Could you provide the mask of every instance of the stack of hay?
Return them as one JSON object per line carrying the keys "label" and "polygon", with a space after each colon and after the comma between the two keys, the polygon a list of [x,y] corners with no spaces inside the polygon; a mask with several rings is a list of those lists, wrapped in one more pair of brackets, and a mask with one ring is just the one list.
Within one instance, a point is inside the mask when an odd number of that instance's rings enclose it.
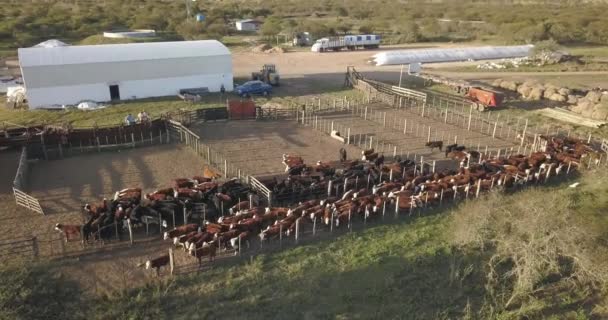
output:
{"label": "stack of hay", "polygon": [[280,47],[274,47],[270,49],[263,51],[266,53],[284,53],[287,51],[284,48]]}
{"label": "stack of hay", "polygon": [[271,48],[273,47],[268,44],[262,44],[253,48],[251,51],[255,53],[264,53],[268,50],[273,49]]}
{"label": "stack of hay", "polygon": [[572,96],[572,91],[566,87],[560,87],[550,84],[543,84],[536,81],[527,81],[523,83],[519,83],[514,81],[506,81],[498,79],[493,82],[493,86],[509,90],[518,92],[524,99],[528,100],[537,101],[542,99],[546,99],[559,102],[565,102],[570,100],[574,100],[575,96]]}
{"label": "stack of hay", "polygon": [[591,118],[597,120],[608,120],[608,92],[594,91],[589,91],[586,96],[581,98],[577,99],[576,104],[570,107],[570,110],[583,116]]}

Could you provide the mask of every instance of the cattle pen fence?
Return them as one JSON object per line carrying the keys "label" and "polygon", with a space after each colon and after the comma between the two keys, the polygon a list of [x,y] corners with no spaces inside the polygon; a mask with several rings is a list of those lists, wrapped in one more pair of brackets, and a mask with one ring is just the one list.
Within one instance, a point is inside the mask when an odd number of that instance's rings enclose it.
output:
{"label": "cattle pen fence", "polygon": [[39,256],[39,252],[38,237],[22,237],[24,238],[8,239],[0,240],[0,259],[4,260],[8,260],[8,257],[18,256],[23,257],[30,258],[36,260]]}
{"label": "cattle pen fence", "polygon": [[151,121],[130,125],[108,126],[97,126],[86,128],[67,129],[57,128],[53,130],[44,130],[31,139],[27,145],[30,157],[48,160],[59,159],[70,156],[93,152],[100,152],[110,150],[124,149],[169,143],[168,128],[166,124],[166,119],[157,119]]}
{"label": "cattle pen fence", "polygon": [[[401,110],[424,118],[428,118],[440,123],[448,124],[498,139],[515,142],[521,149],[536,150],[540,149],[539,138],[543,135],[547,136],[551,135],[555,136],[574,137],[574,133],[569,130],[564,130],[550,123],[544,123],[540,126],[530,124],[527,118],[516,116],[503,116],[499,113],[490,111],[484,112],[474,111],[473,103],[465,99],[455,99],[451,96],[435,92],[430,93],[393,86],[377,81],[365,78],[352,67],[348,67],[346,77],[346,83],[364,94],[368,101],[380,101],[395,109]],[[584,136],[575,136],[579,139],[584,140],[598,148],[601,146],[601,141],[594,140],[592,134]]]}
{"label": "cattle pen fence", "polygon": [[38,199],[30,195],[24,191],[28,189],[28,180],[30,168],[28,160],[28,152],[26,147],[22,147],[22,151],[19,158],[19,162],[17,172],[13,182],[13,191],[15,199],[17,205],[21,206],[33,211],[44,215],[44,212],[42,208]]}

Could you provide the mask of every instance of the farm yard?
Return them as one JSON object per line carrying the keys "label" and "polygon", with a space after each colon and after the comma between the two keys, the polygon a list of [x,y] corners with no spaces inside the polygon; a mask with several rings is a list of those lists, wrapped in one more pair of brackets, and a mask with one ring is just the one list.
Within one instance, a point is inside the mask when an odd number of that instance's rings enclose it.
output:
{"label": "farm yard", "polygon": [[[468,239],[485,236],[488,229],[513,227],[504,217],[518,214],[505,205],[525,211],[532,207],[570,218],[559,208],[574,207],[570,201],[584,201],[580,210],[597,210],[590,194],[601,190],[592,174],[605,175],[606,158],[597,140],[529,125],[525,118],[505,117],[499,112],[478,113],[464,105],[428,100],[422,104],[383,91],[359,88],[361,94],[342,99],[330,94],[299,100],[278,99],[289,116],[242,120],[206,119],[203,112],[181,111],[164,121],[171,135],[157,140],[173,143],[132,148],[127,134],[121,149],[99,152],[99,141],[90,140],[90,153],[49,161],[31,161],[28,192],[42,204],[45,216],[15,206],[8,187],[0,200],[7,203],[0,232],[8,235],[37,236],[39,258],[54,257],[48,273],[95,303],[95,312],[118,318],[224,317],[237,319],[257,311],[255,318],[274,318],[294,311],[294,304],[306,308],[305,317],[330,318],[339,315],[350,318],[416,314],[421,318],[454,318],[482,305],[487,267],[483,250],[460,247]],[[124,188],[142,188],[142,193],[128,191],[115,202],[133,209],[154,202],[181,203],[187,222],[178,217],[177,224],[159,213],[158,221],[167,220],[168,226],[153,224],[149,235],[140,224],[134,230],[133,244],[127,241],[125,226],[120,240],[95,234],[83,247],[78,240],[65,243],[68,227],[60,235],[54,225],[83,226],[82,206],[88,201],[101,209],[100,200]],[[549,216],[527,218],[532,228],[560,235],[567,234],[564,229],[554,230]],[[12,172],[17,170],[18,153],[3,153],[0,162]],[[166,257],[171,259],[158,264],[159,275],[145,268],[145,262]],[[117,228],[123,228],[122,221],[141,222],[135,213],[123,220],[109,216]],[[210,162],[219,176],[197,177]],[[258,180],[273,194],[272,200],[260,196],[262,189],[253,182]],[[303,166],[302,174],[287,174],[285,161],[291,169]],[[492,215],[493,222],[484,226],[487,216],[468,216],[472,212]],[[211,207],[221,210],[222,221],[210,216]],[[338,162],[340,147],[347,150],[347,161]],[[543,192],[555,194],[547,204],[543,203]],[[583,186],[567,188],[582,175]],[[206,216],[193,214],[203,202]],[[65,292],[65,301],[81,301]],[[0,177],[10,185],[11,173]],[[163,241],[163,232],[176,232]],[[432,291],[444,287],[449,295]],[[576,296],[563,298],[582,303]],[[475,235],[462,235],[464,228]],[[450,229],[460,222],[461,230]],[[278,197],[285,190],[288,197]]]}

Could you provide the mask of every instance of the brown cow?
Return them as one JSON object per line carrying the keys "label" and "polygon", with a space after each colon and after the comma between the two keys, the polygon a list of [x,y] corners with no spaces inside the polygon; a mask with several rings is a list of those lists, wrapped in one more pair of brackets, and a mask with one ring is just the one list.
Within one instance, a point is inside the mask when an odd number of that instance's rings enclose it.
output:
{"label": "brown cow", "polygon": [[192,250],[192,248],[189,252],[189,254],[197,259],[199,263],[199,268],[202,264],[202,259],[203,257],[208,256],[209,258],[209,262],[213,262],[213,261],[215,257],[217,248],[215,243],[211,244],[205,243],[199,248]]}
{"label": "brown cow", "polygon": [[58,231],[59,232],[64,233],[66,237],[66,240],[70,241],[71,240],[76,240],[80,238],[81,238],[82,234],[81,233],[82,226],[80,225],[65,225],[58,223],[57,222],[54,229]]}
{"label": "brown cow", "polygon": [[146,261],[145,266],[146,270],[152,269],[156,269],[155,270],[158,277],[160,274],[160,268],[165,266],[169,264],[170,260],[170,258],[168,254]]}
{"label": "brown cow", "polygon": [[178,237],[193,231],[196,231],[200,227],[196,224],[189,224],[185,225],[179,226],[172,230],[165,232],[163,238],[165,240],[172,238]]}

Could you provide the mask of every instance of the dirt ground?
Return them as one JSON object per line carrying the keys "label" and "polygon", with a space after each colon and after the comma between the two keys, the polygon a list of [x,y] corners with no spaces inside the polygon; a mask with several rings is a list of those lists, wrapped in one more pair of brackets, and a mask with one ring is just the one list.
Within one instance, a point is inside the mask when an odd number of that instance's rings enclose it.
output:
{"label": "dirt ground", "polygon": [[[377,50],[368,50],[333,52],[318,53],[307,51],[299,51],[283,53],[263,54],[242,51],[233,53],[233,62],[234,76],[238,78],[249,78],[251,73],[260,69],[263,64],[274,63],[278,68],[283,84],[277,91],[282,93],[295,95],[316,94],[342,85],[347,66],[353,66],[367,77],[381,81],[398,82],[401,66],[375,66],[369,63],[373,55],[380,52],[401,49],[432,48],[462,46],[467,45],[441,44],[384,47]],[[477,65],[486,61],[431,63],[423,66],[425,72],[436,74],[452,78],[483,82],[490,82],[496,78],[524,81],[530,79],[559,83],[573,87],[608,87],[608,72],[603,71],[591,72],[503,72],[499,71],[467,72],[451,72],[444,69],[464,66]]]}
{"label": "dirt ground", "polygon": [[33,165],[29,180],[31,193],[40,199],[46,215],[41,215],[30,211],[15,204],[11,189],[19,153],[13,152],[0,153],[1,174],[0,213],[0,235],[0,239],[10,239],[35,236],[39,236],[41,255],[46,256],[59,251],[59,242],[44,242],[56,238],[56,232],[52,230],[55,223],[76,224],[81,223],[80,208],[89,200],[98,201],[105,196],[110,196],[121,188],[138,186],[150,191],[156,188],[169,185],[174,178],[199,174],[202,169],[202,161],[188,149],[180,146],[167,145],[154,147],[125,150],[121,152],[94,154],[64,159],[59,161],[39,162]]}
{"label": "dirt ground", "polygon": [[295,121],[291,120],[271,121],[255,121],[235,121],[212,123],[204,123],[194,129],[208,145],[230,159],[234,165],[250,175],[260,176],[284,173],[285,167],[282,163],[282,154],[293,154],[302,156],[307,164],[313,164],[320,160],[325,161],[338,161],[338,152],[341,147],[345,147],[350,158],[360,154],[360,149],[353,146],[345,146],[340,142],[326,135],[308,128],[298,127]]}
{"label": "dirt ground", "polygon": [[[415,154],[417,159],[421,156],[429,160],[445,160],[445,154],[437,149],[432,150],[425,146],[428,138],[428,130],[423,128],[431,127],[431,140],[442,140],[444,144],[453,143],[456,137],[459,144],[465,144],[469,146],[480,146],[482,152],[487,145],[490,151],[497,148],[509,148],[516,145],[512,142],[499,139],[494,139],[490,136],[473,130],[469,131],[462,126],[444,123],[435,119],[421,116],[405,108],[401,109],[395,109],[385,104],[379,103],[368,104],[368,120],[349,112],[343,111],[330,112],[322,115],[323,119],[333,120],[335,125],[351,128],[351,138],[358,146],[361,140],[366,140],[369,144],[369,138],[364,138],[371,136],[374,146],[378,145],[377,151],[383,152],[387,155],[392,155],[397,147],[397,154],[401,156],[408,155],[413,159]],[[403,133],[406,120],[408,124],[407,133]],[[386,127],[384,123],[384,113],[386,113]],[[389,147],[381,147],[388,144],[392,145]],[[481,129],[473,127],[471,129]]]}
{"label": "dirt ground", "polygon": [[190,177],[202,172],[203,162],[187,148],[177,145],[163,145],[153,147],[130,149],[117,152],[107,152],[74,157],[56,161],[40,161],[34,164],[30,176],[30,188],[32,195],[39,199],[47,214],[78,212],[82,204],[91,201],[98,201],[104,197],[112,196],[118,190],[129,187],[142,187],[146,192],[157,188],[169,186],[174,178],[183,177]]}

